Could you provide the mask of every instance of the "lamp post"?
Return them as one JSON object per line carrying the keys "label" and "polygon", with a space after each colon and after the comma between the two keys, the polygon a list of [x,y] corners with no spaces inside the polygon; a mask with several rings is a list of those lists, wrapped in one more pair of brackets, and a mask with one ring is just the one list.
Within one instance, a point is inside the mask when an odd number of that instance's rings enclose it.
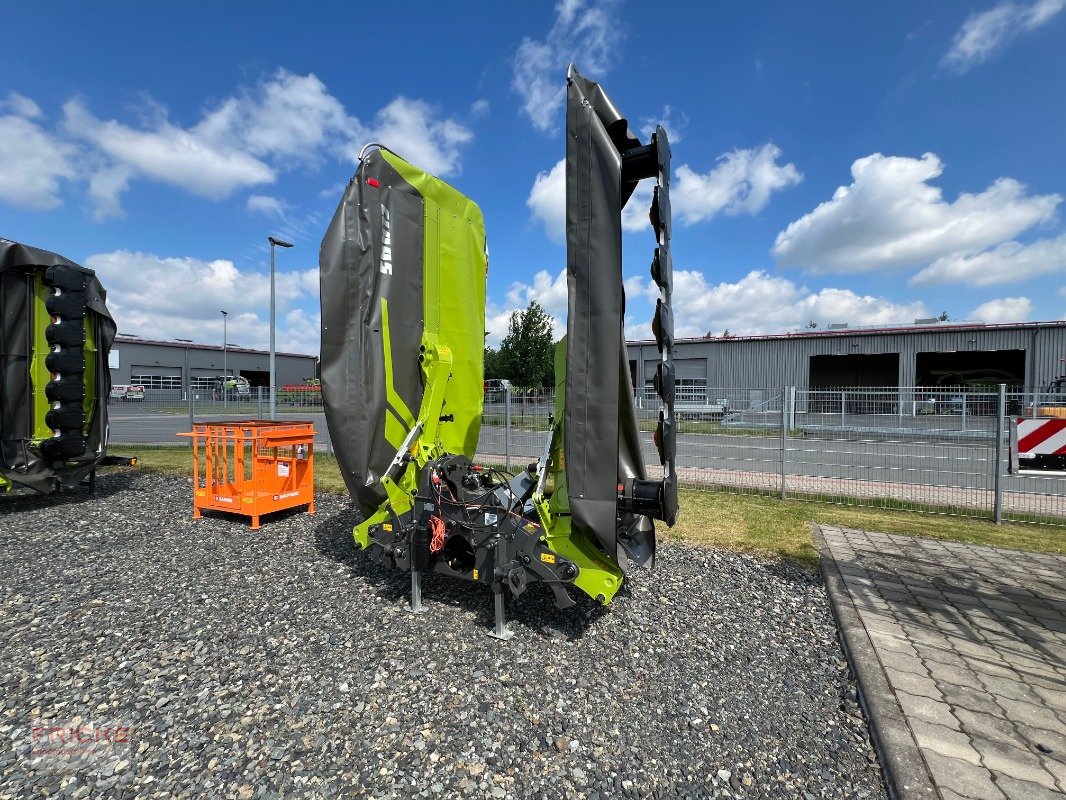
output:
{"label": "lamp post", "polygon": [[270,271],[270,321],[269,325],[270,333],[269,358],[269,418],[273,421],[276,417],[276,404],[275,333],[275,246],[290,248],[295,245],[272,236],[267,239],[271,248]]}
{"label": "lamp post", "polygon": [[228,343],[227,330],[227,323],[228,311],[222,310],[219,312],[223,315],[224,331],[223,356],[223,375],[222,388],[224,403],[224,409],[228,407],[228,396],[226,384],[228,379],[227,364]]}

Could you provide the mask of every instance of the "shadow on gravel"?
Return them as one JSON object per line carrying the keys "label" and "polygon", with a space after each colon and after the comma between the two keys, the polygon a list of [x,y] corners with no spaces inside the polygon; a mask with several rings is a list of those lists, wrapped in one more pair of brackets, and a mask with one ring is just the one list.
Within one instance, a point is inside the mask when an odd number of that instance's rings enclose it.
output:
{"label": "shadow on gravel", "polygon": [[12,493],[0,495],[0,514],[24,512],[63,505],[68,505],[108,499],[114,495],[132,488],[140,476],[133,470],[126,470],[98,474],[94,493],[89,492],[87,485],[80,485],[74,489],[52,494],[42,494],[27,488],[17,488]]}
{"label": "shadow on gravel", "polygon": [[[323,555],[350,568],[354,577],[362,579],[379,595],[397,603],[408,601],[410,586],[408,574],[376,563],[366,554],[356,550],[351,529],[363,518],[357,508],[350,506],[328,516],[324,515],[315,527],[314,542],[317,550]],[[580,639],[609,611],[577,590],[571,590],[577,604],[573,608],[561,610],[556,608],[552,593],[546,587],[533,584],[517,599],[507,592],[508,620],[512,627],[520,626],[547,638]],[[423,601],[428,604],[445,603],[461,611],[474,615],[478,624],[488,628],[494,624],[492,591],[485,584],[469,582],[429,572],[423,575]],[[630,595],[625,583],[615,601]]]}

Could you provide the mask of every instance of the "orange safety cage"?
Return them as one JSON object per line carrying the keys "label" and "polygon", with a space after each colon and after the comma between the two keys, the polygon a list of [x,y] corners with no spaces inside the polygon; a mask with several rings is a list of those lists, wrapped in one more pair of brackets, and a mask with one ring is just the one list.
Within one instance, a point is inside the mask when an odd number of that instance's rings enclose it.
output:
{"label": "orange safety cage", "polygon": [[[252,529],[259,529],[262,515],[304,505],[308,506],[307,513],[314,513],[313,466],[314,426],[312,422],[242,420],[238,421],[195,423],[191,432],[176,435],[192,438],[194,483],[193,518],[200,518],[202,510],[222,511],[250,516]],[[201,472],[201,448],[204,454]]]}

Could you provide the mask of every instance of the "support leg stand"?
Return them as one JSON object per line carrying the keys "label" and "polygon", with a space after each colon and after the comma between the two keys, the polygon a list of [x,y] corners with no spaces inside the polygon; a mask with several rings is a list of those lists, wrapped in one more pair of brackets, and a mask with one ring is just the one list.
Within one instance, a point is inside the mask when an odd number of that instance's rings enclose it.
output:
{"label": "support leg stand", "polygon": [[495,622],[494,629],[488,635],[494,638],[505,641],[513,637],[514,633],[506,624],[505,613],[505,601],[503,587],[498,584],[494,584]]}
{"label": "support leg stand", "polygon": [[425,613],[425,609],[421,601],[421,573],[416,569],[412,568],[411,573],[411,597],[409,609],[410,613],[418,614]]}

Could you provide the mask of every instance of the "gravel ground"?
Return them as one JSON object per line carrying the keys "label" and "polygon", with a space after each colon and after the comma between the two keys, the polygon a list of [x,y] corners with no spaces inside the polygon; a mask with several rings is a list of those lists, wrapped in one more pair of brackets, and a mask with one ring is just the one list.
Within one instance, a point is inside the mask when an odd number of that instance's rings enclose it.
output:
{"label": "gravel ground", "polygon": [[[350,530],[357,516],[344,497],[320,496],[317,515],[280,514],[255,533],[235,517],[190,518],[190,483],[184,479],[119,471],[100,477],[96,497],[59,502],[33,497],[0,500],[0,797],[469,797],[520,798],[885,797],[883,784],[820,580],[798,569],[716,550],[663,545],[655,572],[640,574],[607,610],[590,602],[557,612],[547,591],[531,590],[510,607],[515,638],[502,644],[485,636],[492,619],[488,588],[429,575],[424,581],[426,615],[406,613],[407,576],[375,566],[353,552]],[[87,723],[128,726],[130,743],[105,744],[95,759],[33,753],[30,728],[46,722]]]}

